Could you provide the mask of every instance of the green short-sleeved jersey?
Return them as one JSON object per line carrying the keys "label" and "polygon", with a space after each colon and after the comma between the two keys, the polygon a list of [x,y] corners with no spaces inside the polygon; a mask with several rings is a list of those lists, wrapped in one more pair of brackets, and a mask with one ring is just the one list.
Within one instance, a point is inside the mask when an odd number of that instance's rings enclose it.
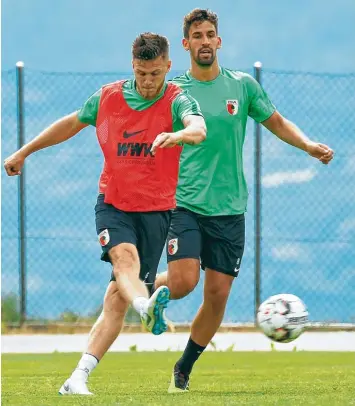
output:
{"label": "green short-sleeved jersey", "polygon": [[179,181],[177,191],[177,205],[204,215],[227,215],[240,214],[246,211],[248,192],[243,170],[243,147],[248,116],[259,122],[266,120],[274,113],[275,108],[258,82],[248,74],[221,68],[219,76],[214,81],[201,82],[193,78],[188,72],[172,80],[172,82],[188,92],[199,103],[207,125],[207,137],[204,142],[196,146],[185,145],[182,152],[180,163]]}
{"label": "green short-sleeved jersey", "polygon": [[[187,91],[182,91],[173,101],[172,105],[173,131],[178,131],[184,127],[182,121],[187,115],[202,115],[199,105],[188,93]],[[130,107],[138,111],[142,111],[148,108],[163,96],[167,85],[164,86],[160,94],[154,100],[146,100],[138,93],[135,87],[135,80],[127,80],[123,85],[123,96]],[[101,89],[100,89],[92,95],[84,104],[78,113],[78,117],[81,122],[96,126],[96,122],[99,108],[101,93]]]}

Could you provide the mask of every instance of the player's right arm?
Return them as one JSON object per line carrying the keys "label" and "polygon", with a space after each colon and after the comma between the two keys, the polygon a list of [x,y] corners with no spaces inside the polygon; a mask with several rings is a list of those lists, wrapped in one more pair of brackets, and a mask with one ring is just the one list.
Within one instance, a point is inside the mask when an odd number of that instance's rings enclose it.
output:
{"label": "player's right arm", "polygon": [[86,123],[82,123],[78,118],[78,113],[76,112],[62,118],[55,122],[47,128],[36,137],[13,154],[4,160],[4,166],[6,171],[9,176],[20,175],[22,167],[26,158],[33,153],[37,151],[63,142],[75,136],[79,131],[88,126]]}
{"label": "player's right arm", "polygon": [[43,131],[40,134],[9,157],[4,160],[4,168],[9,176],[21,175],[21,170],[27,157],[37,151],[63,142],[73,137],[90,124],[95,126],[101,93],[101,89],[90,97],[79,111],[71,113],[55,122]]}

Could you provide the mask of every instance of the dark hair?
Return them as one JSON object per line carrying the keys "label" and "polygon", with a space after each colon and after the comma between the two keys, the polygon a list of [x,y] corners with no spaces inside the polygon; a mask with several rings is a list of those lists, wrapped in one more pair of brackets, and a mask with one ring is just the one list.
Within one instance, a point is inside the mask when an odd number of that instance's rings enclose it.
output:
{"label": "dark hair", "polygon": [[133,58],[137,59],[146,60],[151,60],[155,59],[160,56],[166,57],[169,53],[169,44],[168,39],[164,36],[149,32],[147,32],[139,35],[134,41],[132,47],[132,52]]}
{"label": "dark hair", "polygon": [[193,23],[197,22],[201,23],[205,21],[208,21],[213,24],[216,30],[216,33],[218,33],[218,18],[217,14],[208,9],[200,9],[196,8],[189,13],[184,17],[183,28],[183,34],[186,39],[189,37],[189,32],[190,28]]}

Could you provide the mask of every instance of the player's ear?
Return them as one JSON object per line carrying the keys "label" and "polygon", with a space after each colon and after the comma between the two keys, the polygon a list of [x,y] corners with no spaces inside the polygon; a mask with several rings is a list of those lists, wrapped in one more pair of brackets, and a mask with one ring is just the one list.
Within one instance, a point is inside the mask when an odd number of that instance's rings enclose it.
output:
{"label": "player's ear", "polygon": [[217,44],[217,49],[220,49],[222,46],[222,41],[221,37],[218,36],[217,39],[218,39]]}
{"label": "player's ear", "polygon": [[172,61],[170,60],[168,60],[167,67],[167,72],[169,72],[171,68],[172,64]]}
{"label": "player's ear", "polygon": [[183,48],[187,51],[191,50],[190,49],[189,45],[189,41],[185,38],[183,38],[182,41]]}

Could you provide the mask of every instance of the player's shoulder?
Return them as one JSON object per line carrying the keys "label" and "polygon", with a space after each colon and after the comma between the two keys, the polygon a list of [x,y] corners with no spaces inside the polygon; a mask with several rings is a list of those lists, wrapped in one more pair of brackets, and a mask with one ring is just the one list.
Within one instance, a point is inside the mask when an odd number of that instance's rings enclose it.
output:
{"label": "player's shoulder", "polygon": [[187,99],[191,99],[192,97],[190,93],[189,92],[189,87],[191,87],[187,84],[190,82],[191,84],[191,80],[187,74],[188,73],[184,73],[184,74],[177,76],[173,78],[168,81],[168,86],[174,92],[177,99],[182,101]]}
{"label": "player's shoulder", "polygon": [[191,83],[191,79],[186,70],[186,72],[183,73],[174,77],[167,82],[170,83],[180,87],[183,88],[185,84]]}
{"label": "player's shoulder", "polygon": [[229,69],[221,66],[220,71],[221,76],[227,79],[248,83],[255,80],[251,75],[247,73],[242,71]]}
{"label": "player's shoulder", "polygon": [[111,93],[115,93],[122,90],[122,88],[128,88],[132,87],[133,83],[133,81],[131,80],[124,79],[122,80],[115,81],[113,82],[107,83],[101,86],[101,91],[104,90],[108,91]]}
{"label": "player's shoulder", "polygon": [[176,87],[177,90],[173,93],[173,104],[177,105],[188,106],[195,105],[197,102],[195,98],[191,95],[187,89],[183,89],[177,86]]}

